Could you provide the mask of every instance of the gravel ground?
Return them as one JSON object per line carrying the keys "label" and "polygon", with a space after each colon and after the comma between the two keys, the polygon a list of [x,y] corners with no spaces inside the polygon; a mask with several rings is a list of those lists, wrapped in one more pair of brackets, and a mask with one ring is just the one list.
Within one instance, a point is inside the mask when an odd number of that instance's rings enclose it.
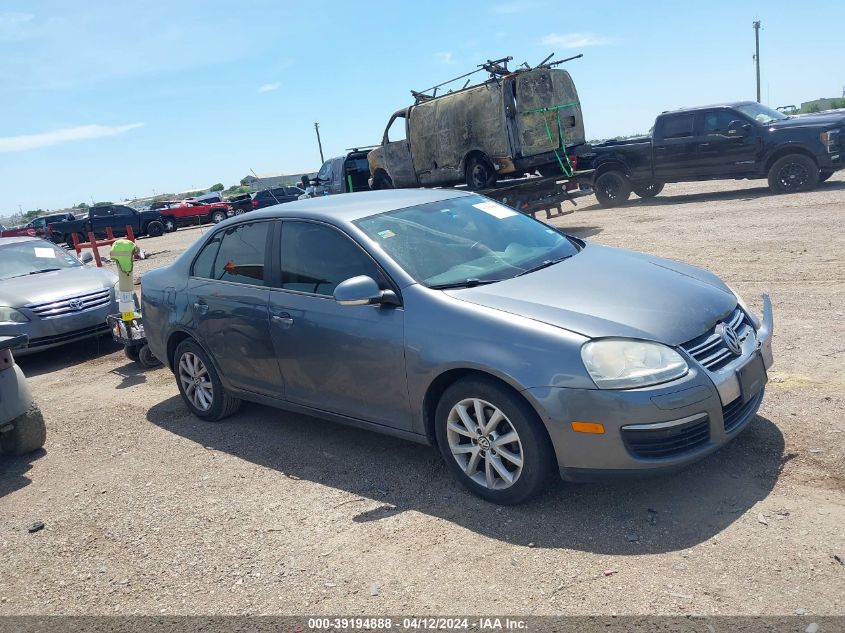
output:
{"label": "gravel ground", "polygon": [[[188,415],[168,370],[142,370],[105,339],[21,360],[48,424],[46,449],[30,457],[0,461],[0,614],[648,614],[842,614],[845,597],[845,378],[844,258],[845,174],[839,174],[812,193],[773,197],[758,183],[703,183],[668,185],[661,197],[616,210],[601,210],[591,198],[580,199],[577,211],[553,221],[581,237],[691,262],[716,272],[759,310],[761,291],[771,292],[775,312],[774,365],[767,395],[757,418],[734,443],[676,476],[612,484],[559,484],[535,502],[516,508],[495,507],[469,495],[450,478],[434,449],[251,404],[222,425],[205,423]],[[169,262],[204,229],[188,229],[140,243],[152,256],[138,266],[143,270]],[[44,530],[28,533],[34,521],[44,521]]]}

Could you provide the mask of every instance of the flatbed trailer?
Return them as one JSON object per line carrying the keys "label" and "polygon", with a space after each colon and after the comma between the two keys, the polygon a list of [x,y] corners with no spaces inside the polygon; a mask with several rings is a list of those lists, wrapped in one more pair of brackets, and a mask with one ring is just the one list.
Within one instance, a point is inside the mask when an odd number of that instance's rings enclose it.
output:
{"label": "flatbed trailer", "polygon": [[[593,170],[582,170],[576,172],[570,177],[557,176],[547,177],[528,176],[523,178],[498,181],[492,187],[473,191],[479,194],[500,202],[533,217],[540,211],[545,211],[545,220],[572,213],[575,209],[563,209],[563,203],[569,202],[574,206],[578,206],[574,199],[594,194],[588,183],[592,180]],[[577,189],[567,189],[567,184],[576,183],[581,187]]]}

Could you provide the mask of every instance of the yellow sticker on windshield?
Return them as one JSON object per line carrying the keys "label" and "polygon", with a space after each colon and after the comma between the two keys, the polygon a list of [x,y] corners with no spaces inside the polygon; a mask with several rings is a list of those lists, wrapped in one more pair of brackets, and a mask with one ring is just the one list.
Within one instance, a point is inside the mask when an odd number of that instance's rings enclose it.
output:
{"label": "yellow sticker on windshield", "polygon": [[488,201],[472,205],[472,206],[497,218],[502,219],[516,215],[517,215],[517,212],[507,207],[492,201]]}

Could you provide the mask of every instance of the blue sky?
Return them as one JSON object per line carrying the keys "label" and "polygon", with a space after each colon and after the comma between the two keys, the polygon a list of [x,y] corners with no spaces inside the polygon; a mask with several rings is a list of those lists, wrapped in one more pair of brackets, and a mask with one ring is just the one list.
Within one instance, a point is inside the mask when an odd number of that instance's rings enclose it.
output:
{"label": "blue sky", "polygon": [[829,0],[802,3],[767,0],[672,2],[493,0],[489,2],[337,2],[301,3],[265,0],[197,1],[0,0],[0,176],[3,192],[0,216],[32,208],[55,208],[81,202],[207,187],[219,180],[229,187],[250,171],[300,173],[320,166],[312,122],[320,121],[326,158],[347,148],[379,142],[389,114],[410,102],[409,89],[421,89],[468,71],[486,59],[512,55],[515,63],[537,63],[553,51],[558,58],[584,52],[584,58],[567,64],[580,94],[588,138],[648,131],[655,114],[668,108],[755,97],[752,20],[761,19],[762,100],[774,107],[842,93],[845,82],[845,1]]}

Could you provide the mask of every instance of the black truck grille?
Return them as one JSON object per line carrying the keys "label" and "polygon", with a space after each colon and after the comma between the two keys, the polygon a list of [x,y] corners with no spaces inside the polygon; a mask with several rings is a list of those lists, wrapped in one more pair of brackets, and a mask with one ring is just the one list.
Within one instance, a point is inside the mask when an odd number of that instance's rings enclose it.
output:
{"label": "black truck grille", "polygon": [[694,450],[706,444],[710,440],[709,420],[706,416],[683,425],[672,426],[667,428],[648,429],[622,428],[623,439],[628,449],[634,456],[649,459],[657,459],[677,456]]}

